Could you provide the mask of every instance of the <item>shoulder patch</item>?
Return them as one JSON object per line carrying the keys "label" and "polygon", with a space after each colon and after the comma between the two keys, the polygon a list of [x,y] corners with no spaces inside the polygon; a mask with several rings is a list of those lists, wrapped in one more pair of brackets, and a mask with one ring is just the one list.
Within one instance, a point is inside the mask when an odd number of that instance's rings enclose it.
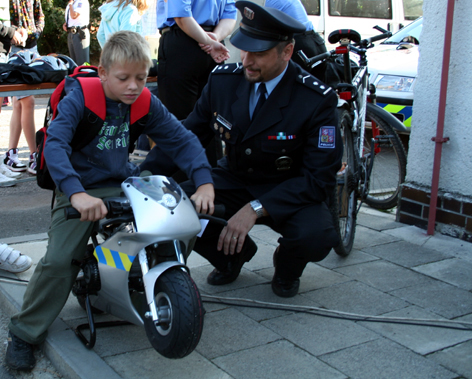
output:
{"label": "shoulder patch", "polygon": [[239,73],[243,72],[243,67],[242,63],[229,63],[227,64],[219,65],[214,68],[212,72],[214,74],[232,74]]}
{"label": "shoulder patch", "polygon": [[332,88],[321,81],[315,77],[311,75],[306,75],[298,74],[296,80],[301,83],[305,85],[307,87],[323,95],[324,96],[333,90],[332,89]]}

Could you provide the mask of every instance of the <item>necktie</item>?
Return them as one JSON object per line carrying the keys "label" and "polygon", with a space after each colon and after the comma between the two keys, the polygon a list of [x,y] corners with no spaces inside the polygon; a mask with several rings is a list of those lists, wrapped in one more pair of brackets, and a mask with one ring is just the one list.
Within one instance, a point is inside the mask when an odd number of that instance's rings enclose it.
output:
{"label": "necktie", "polygon": [[265,83],[261,83],[259,86],[258,90],[259,94],[259,98],[254,110],[252,118],[253,119],[255,118],[257,114],[264,104],[266,100],[266,87]]}

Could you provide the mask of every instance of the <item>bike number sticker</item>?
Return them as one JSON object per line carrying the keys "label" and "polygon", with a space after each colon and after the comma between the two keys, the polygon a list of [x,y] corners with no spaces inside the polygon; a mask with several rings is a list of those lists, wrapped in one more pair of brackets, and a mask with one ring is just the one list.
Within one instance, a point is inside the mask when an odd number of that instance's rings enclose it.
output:
{"label": "bike number sticker", "polygon": [[321,148],[334,148],[335,146],[335,127],[333,126],[324,126],[320,128],[319,143],[318,147]]}

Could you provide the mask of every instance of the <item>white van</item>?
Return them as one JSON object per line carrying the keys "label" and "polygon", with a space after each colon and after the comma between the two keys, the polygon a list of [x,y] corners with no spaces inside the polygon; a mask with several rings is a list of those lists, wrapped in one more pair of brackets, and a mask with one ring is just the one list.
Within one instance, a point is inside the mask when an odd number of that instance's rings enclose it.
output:
{"label": "white van", "polygon": [[314,26],[314,28],[325,40],[328,46],[327,38],[332,31],[339,29],[353,29],[360,33],[362,38],[367,38],[380,33],[372,28],[377,25],[394,33],[404,26],[422,15],[423,0],[301,0]]}

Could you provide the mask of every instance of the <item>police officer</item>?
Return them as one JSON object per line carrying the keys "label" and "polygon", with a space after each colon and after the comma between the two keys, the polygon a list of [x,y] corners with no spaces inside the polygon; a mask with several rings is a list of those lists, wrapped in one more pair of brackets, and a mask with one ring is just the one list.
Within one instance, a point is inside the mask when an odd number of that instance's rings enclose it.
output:
{"label": "police officer", "polygon": [[[274,256],[275,272],[272,281],[272,291],[280,297],[292,297],[298,293],[301,275],[308,262],[322,260],[339,241],[327,203],[328,196],[335,188],[337,171],[341,168],[342,143],[337,126],[337,97],[333,90],[291,61],[294,48],[293,35],[306,29],[304,25],[282,12],[272,8],[265,8],[248,1],[237,1],[236,6],[242,14],[241,26],[229,41],[240,50],[242,63],[222,65],[215,68],[194,110],[183,123],[196,134],[204,146],[216,135],[225,142],[226,155],[212,171],[216,195],[215,204],[225,204],[228,223],[225,228],[210,222],[193,249],[209,260],[215,268],[206,279],[210,285],[223,285],[236,280],[244,263],[250,260],[258,248],[247,234],[256,223],[266,224],[282,235]],[[150,153],[156,172],[160,172],[165,158],[156,148]],[[189,196],[194,190],[190,182],[181,184]],[[151,160],[142,164],[151,168]]]}
{"label": "police officer", "polygon": [[[220,42],[233,30],[235,24],[237,12],[233,0],[173,0],[164,3],[165,7],[158,7],[158,18],[166,20],[158,26],[161,34],[158,52],[158,85],[159,97],[165,106],[179,119],[185,119],[192,110],[201,93],[211,71],[216,65],[229,57],[228,49]],[[167,12],[164,18],[160,13]]]}
{"label": "police officer", "polygon": [[67,38],[70,57],[79,65],[90,62],[90,56],[89,52],[90,48],[90,43],[89,20],[90,8],[88,0],[69,0],[65,12],[65,18],[66,22],[63,25],[63,30],[68,33],[68,38]]}
{"label": "police officer", "polygon": [[[266,0],[265,6],[277,9],[289,15],[304,24],[306,30],[301,33],[295,34],[295,51],[291,59],[306,69],[306,68],[302,60],[297,53],[297,51],[302,50],[308,57],[312,57],[316,55],[321,54],[327,51],[323,38],[315,31],[312,23],[309,19],[306,11],[300,0]],[[325,80],[327,62],[323,62],[308,70],[311,74],[323,81]]]}

